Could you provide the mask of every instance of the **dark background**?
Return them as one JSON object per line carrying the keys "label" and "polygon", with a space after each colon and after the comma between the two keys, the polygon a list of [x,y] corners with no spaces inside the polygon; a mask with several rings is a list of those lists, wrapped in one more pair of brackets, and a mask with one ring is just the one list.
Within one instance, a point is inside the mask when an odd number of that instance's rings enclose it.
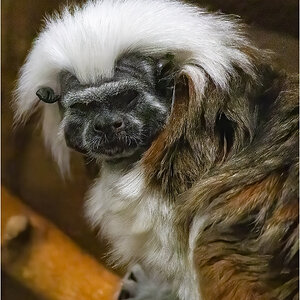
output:
{"label": "dark background", "polygon": [[[60,0],[2,0],[2,95],[1,111],[2,171],[2,184],[38,212],[51,220],[78,244],[105,264],[103,257],[106,249],[106,242],[95,238],[95,233],[88,228],[82,214],[83,197],[90,181],[86,175],[85,169],[82,161],[75,153],[72,158],[73,179],[64,181],[61,179],[56,165],[52,161],[50,155],[45,150],[40,132],[36,125],[37,116],[33,116],[25,127],[12,131],[12,120],[13,114],[10,107],[11,95],[14,88],[18,70],[24,62],[25,57],[29,50],[33,39],[37,34],[42,23],[42,17],[51,12],[67,2]],[[244,21],[250,25],[249,33],[257,46],[274,50],[274,64],[290,73],[298,72],[298,0],[221,0],[199,1],[191,1],[212,10],[241,15]],[[2,279],[2,300],[32,300],[40,298],[33,295],[22,287],[11,278],[3,274]]]}

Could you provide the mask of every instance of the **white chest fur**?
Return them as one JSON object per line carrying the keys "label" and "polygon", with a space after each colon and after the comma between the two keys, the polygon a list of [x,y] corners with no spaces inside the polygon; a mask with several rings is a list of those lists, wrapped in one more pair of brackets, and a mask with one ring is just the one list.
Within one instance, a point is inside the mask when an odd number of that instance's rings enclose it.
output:
{"label": "white chest fur", "polygon": [[150,192],[145,185],[142,171],[140,167],[136,167],[127,173],[125,173],[120,170],[104,165],[102,169],[101,176],[96,182],[90,192],[90,196],[87,202],[87,214],[93,225],[100,225],[101,231],[111,242],[113,246],[113,257],[123,263],[135,262],[143,260],[147,265],[155,267],[155,265],[161,266],[161,264],[171,260],[176,253],[176,239],[172,224],[173,220],[172,210],[166,200],[154,192]]}
{"label": "white chest fur", "polygon": [[[91,223],[95,226],[100,226],[102,234],[109,239],[113,247],[111,255],[114,261],[122,263],[140,263],[147,269],[161,275],[165,279],[169,278],[181,283],[183,278],[190,282],[193,276],[184,255],[179,253],[178,244],[178,239],[173,224],[173,212],[172,205],[158,193],[148,188],[145,184],[142,168],[138,166],[125,173],[119,169],[115,169],[104,164],[101,170],[101,177],[96,181],[94,186],[90,191],[86,206],[86,213]],[[194,299],[189,296],[183,299]]]}

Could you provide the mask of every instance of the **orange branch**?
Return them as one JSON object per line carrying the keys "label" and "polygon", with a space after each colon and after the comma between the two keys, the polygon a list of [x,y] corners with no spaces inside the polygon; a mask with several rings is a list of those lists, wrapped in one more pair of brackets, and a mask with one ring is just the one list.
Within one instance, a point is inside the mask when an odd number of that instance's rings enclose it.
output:
{"label": "orange branch", "polygon": [[2,186],[2,217],[1,226],[2,234],[1,238],[2,250],[2,265],[5,271],[37,294],[49,300],[107,300],[116,299],[120,286],[120,279],[115,275],[107,270],[89,255],[82,250],[64,234],[48,221],[38,215],[10,194]]}

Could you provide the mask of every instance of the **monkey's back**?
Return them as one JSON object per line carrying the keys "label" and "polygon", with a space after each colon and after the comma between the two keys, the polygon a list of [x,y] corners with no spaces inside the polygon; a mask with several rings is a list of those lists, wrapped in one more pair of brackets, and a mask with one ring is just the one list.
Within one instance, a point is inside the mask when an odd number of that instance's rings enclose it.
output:
{"label": "monkey's back", "polygon": [[[264,116],[259,122],[252,143],[238,154],[232,157],[223,165],[211,171],[193,187],[189,195],[192,200],[184,205],[182,216],[187,215],[187,211],[200,211],[208,216],[203,230],[199,233],[195,250],[195,265],[201,279],[200,288],[205,299],[298,299],[298,211],[298,83],[297,79],[291,77],[284,80],[274,101],[273,94],[264,94],[263,101],[268,101],[268,97],[273,98],[272,103],[262,115]],[[278,88],[280,83],[275,82]]]}

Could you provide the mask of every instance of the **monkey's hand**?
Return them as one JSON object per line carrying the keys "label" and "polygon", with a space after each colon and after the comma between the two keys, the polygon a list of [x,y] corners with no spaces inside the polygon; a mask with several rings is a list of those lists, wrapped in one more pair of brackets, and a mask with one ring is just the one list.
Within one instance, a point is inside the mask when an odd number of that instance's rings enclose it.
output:
{"label": "monkey's hand", "polygon": [[123,286],[120,294],[117,300],[176,300],[178,299],[172,292],[169,285],[165,284],[161,284],[156,281],[148,276],[141,267],[140,265],[135,265],[126,275],[123,280]]}

